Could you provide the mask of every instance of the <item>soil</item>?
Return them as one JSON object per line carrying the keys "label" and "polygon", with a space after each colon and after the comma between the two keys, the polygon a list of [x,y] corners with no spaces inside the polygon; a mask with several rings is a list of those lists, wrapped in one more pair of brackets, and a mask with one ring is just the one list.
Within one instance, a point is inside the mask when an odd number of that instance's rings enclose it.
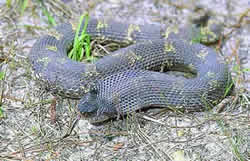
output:
{"label": "soil", "polygon": [[[250,63],[250,0],[129,0],[125,1],[119,0],[66,0],[42,1],[28,0],[26,8],[21,2],[27,1],[15,0],[0,1],[0,79],[4,72],[4,77],[0,82],[0,160],[68,160],[72,161],[83,160],[89,161],[116,160],[143,160],[204,161],[219,161],[223,160],[232,161],[238,160],[243,161],[250,160]],[[58,24],[70,21],[77,22],[83,12],[88,12],[91,17],[114,20],[127,23],[146,24],[183,25],[201,17],[206,13],[215,18],[224,25],[223,39],[213,46],[221,57],[225,59],[230,66],[235,85],[234,92],[221,103],[212,109],[201,112],[188,113],[171,110],[165,110],[156,114],[153,110],[140,112],[129,118],[115,119],[98,126],[92,125],[86,120],[82,118],[75,124],[75,128],[71,130],[78,116],[77,107],[78,100],[74,100],[56,97],[41,87],[37,82],[27,58],[34,43],[39,37],[54,32],[53,21]],[[49,21],[48,14],[54,18]]]}

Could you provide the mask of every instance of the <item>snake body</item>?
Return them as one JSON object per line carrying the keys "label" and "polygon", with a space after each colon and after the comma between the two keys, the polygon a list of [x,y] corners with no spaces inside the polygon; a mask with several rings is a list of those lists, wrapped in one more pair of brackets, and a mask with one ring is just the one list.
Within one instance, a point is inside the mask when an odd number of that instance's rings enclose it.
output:
{"label": "snake body", "polygon": [[[68,23],[60,25],[52,35],[47,35],[40,38],[33,46],[29,55],[29,59],[36,75],[46,88],[57,94],[67,97],[80,99],[78,106],[79,112],[87,114],[94,115],[97,121],[103,121],[101,116],[105,116],[104,118],[116,117],[118,115],[124,115],[143,108],[152,106],[165,107],[173,106],[192,110],[203,109],[217,103],[225,94],[226,89],[231,82],[231,76],[227,66],[224,61],[220,60],[217,54],[213,49],[198,43],[193,43],[187,38],[197,33],[193,28],[191,34],[184,29],[170,28],[164,28],[154,25],[139,25],[118,23],[113,21],[109,22],[92,19],[88,22],[87,33],[94,39],[106,39],[131,45],[101,58],[94,63],[84,63],[76,62],[68,58],[67,54],[73,43],[75,34],[74,25]],[[178,77],[163,73],[171,70],[188,71],[196,76],[190,78]],[[207,37],[213,37],[213,34]]]}

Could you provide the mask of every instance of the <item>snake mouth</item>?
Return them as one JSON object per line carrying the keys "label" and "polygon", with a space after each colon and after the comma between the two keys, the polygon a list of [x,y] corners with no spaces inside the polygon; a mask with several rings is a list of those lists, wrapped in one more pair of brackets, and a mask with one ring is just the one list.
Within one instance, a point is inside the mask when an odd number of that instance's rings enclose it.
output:
{"label": "snake mouth", "polygon": [[112,119],[112,118],[106,115],[103,115],[105,114],[99,116],[95,113],[81,113],[81,115],[84,119],[88,120],[89,123],[93,125],[100,125],[105,123],[106,122],[107,122]]}

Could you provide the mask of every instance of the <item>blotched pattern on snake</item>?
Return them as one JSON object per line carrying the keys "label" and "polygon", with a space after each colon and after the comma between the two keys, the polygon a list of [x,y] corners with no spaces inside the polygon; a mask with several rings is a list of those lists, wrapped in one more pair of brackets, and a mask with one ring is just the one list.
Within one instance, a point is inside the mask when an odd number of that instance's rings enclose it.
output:
{"label": "blotched pattern on snake", "polygon": [[[194,28],[190,30],[172,27],[163,27],[155,25],[140,25],[119,23],[112,21],[103,21],[95,19],[91,19],[88,23],[87,32],[93,39],[105,39],[129,45],[98,60],[94,64],[75,62],[67,57],[68,50],[71,48],[75,34],[74,25],[68,23],[60,25],[54,34],[41,37],[33,46],[29,55],[29,59],[32,65],[34,72],[45,88],[50,90],[54,93],[67,97],[81,99],[78,108],[80,112],[89,114],[95,118],[93,122],[100,122],[108,118],[130,113],[139,109],[152,106],[163,107],[167,107],[172,106],[192,110],[203,109],[216,103],[224,96],[226,89],[231,82],[231,76],[227,66],[223,60],[219,60],[218,54],[212,49],[201,44],[192,42],[192,38],[199,36],[202,30],[207,33],[206,37],[201,37],[200,41],[206,41],[216,38],[216,32],[221,29],[214,28],[214,31],[209,30],[213,24],[208,28],[201,30]],[[192,78],[177,77],[164,73],[169,70],[188,71],[196,76]]]}

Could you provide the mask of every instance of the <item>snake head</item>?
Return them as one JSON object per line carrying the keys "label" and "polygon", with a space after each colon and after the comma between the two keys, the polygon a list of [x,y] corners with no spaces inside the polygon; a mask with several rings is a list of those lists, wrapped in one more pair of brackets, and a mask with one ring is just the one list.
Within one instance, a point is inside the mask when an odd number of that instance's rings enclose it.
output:
{"label": "snake head", "polygon": [[99,102],[103,102],[98,99],[98,93],[97,89],[93,88],[91,88],[91,90],[81,98],[79,103],[78,105],[78,109],[82,116],[87,119],[90,123],[96,125],[101,124],[106,121],[111,119],[111,116],[104,110],[110,108],[105,108],[105,103],[101,103]]}
{"label": "snake head", "polygon": [[78,110],[82,113],[96,113],[98,109],[98,106],[96,100],[96,95],[97,97],[96,91],[92,90],[86,94],[81,98],[79,103],[78,106]]}

